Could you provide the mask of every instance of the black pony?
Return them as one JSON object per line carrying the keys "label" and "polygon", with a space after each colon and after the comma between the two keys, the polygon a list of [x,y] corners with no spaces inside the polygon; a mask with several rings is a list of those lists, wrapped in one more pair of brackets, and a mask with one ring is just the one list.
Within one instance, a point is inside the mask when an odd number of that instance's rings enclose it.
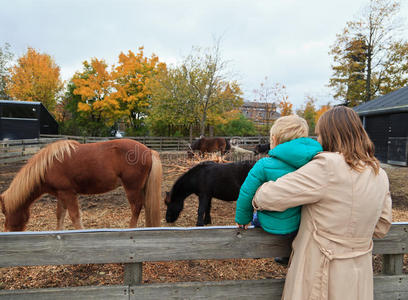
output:
{"label": "black pony", "polygon": [[268,144],[259,144],[255,146],[254,153],[255,155],[262,154],[267,154],[269,152],[270,148],[270,143],[266,143]]}
{"label": "black pony", "polygon": [[199,203],[197,221],[196,225],[201,226],[211,224],[211,218],[210,214],[212,197],[226,201],[236,201],[238,197],[240,189],[248,173],[255,163],[255,161],[245,161],[221,164],[210,161],[206,161],[195,166],[177,179],[170,192],[166,192],[165,201],[167,206],[166,217],[167,222],[174,222],[178,219],[179,215],[183,208],[185,198],[194,193],[199,197]]}

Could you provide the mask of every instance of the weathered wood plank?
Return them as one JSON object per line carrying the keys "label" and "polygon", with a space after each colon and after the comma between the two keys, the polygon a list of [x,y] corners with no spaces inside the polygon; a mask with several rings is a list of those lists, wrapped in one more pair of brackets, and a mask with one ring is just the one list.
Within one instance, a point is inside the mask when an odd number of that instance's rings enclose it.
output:
{"label": "weathered wood plank", "polygon": [[383,273],[389,275],[401,275],[403,272],[403,264],[404,254],[384,254],[383,257]]}
{"label": "weathered wood plank", "polygon": [[[281,296],[284,283],[284,279],[267,279],[261,280],[222,281],[218,282],[191,282],[175,283],[153,284],[145,284],[133,286],[112,286],[64,288],[37,289],[25,290],[6,290],[0,291],[0,299],[28,299],[32,300],[41,299],[130,299],[142,299],[146,300],[153,299],[241,299],[264,299],[279,300]],[[408,276],[376,276],[374,279],[374,288],[375,300],[395,300],[408,299]]]}
{"label": "weathered wood plank", "polygon": [[0,164],[4,164],[18,162],[27,161],[33,155],[26,155],[24,156],[19,156],[8,158],[0,159]]}
{"label": "weathered wood plank", "polygon": [[[258,228],[254,228],[247,230],[240,230],[232,226],[218,227],[180,228],[145,228],[121,230],[90,230],[76,231],[40,232],[0,233],[0,267],[30,265],[51,265],[97,263],[129,263],[149,261],[160,261],[239,258],[263,258],[289,255],[290,251],[291,240],[285,237],[268,234]],[[394,224],[389,233],[383,240],[375,240],[374,254],[395,254],[405,253],[408,236],[405,231],[407,224]]]}
{"label": "weathered wood plank", "polygon": [[373,253],[378,254],[395,254],[408,253],[408,223],[394,223],[388,233],[384,239],[374,239],[374,246]]}
{"label": "weathered wood plank", "polygon": [[[283,291],[284,280],[270,279],[265,280],[231,281],[209,282],[193,282],[183,283],[161,284],[134,286],[130,286],[130,299],[160,299],[162,295],[166,295],[166,299],[269,299],[276,300],[281,299],[282,289]],[[407,299],[408,291],[408,276],[379,276],[374,278],[374,288],[375,300],[396,300]]]}
{"label": "weathered wood plank", "polygon": [[0,290],[0,300],[14,300],[16,299],[21,300],[71,300],[93,299],[97,300],[102,299],[125,300],[129,300],[129,287],[125,285],[116,285],[112,286],[97,286],[81,287],[59,288],[34,289],[22,290]]}
{"label": "weathered wood plank", "polygon": [[157,284],[134,286],[130,286],[130,300],[142,299],[146,300],[161,299],[259,299],[280,300],[283,288],[284,280],[276,280],[270,279],[268,280],[253,280],[231,281],[209,282],[193,282],[179,283]]}
{"label": "weathered wood plank", "polygon": [[290,251],[291,240],[284,237],[270,235],[257,228],[244,231],[239,230],[234,227],[208,227],[204,228],[146,229],[97,231],[93,230],[52,232],[45,233],[41,232],[5,233],[0,233],[0,267],[26,265],[51,265],[97,263],[127,263],[149,261],[163,261],[197,259],[257,258],[262,257],[287,256]]}
{"label": "weathered wood plank", "polygon": [[397,275],[393,276],[374,276],[374,300],[399,300],[408,299],[408,276],[406,275],[400,276]]}

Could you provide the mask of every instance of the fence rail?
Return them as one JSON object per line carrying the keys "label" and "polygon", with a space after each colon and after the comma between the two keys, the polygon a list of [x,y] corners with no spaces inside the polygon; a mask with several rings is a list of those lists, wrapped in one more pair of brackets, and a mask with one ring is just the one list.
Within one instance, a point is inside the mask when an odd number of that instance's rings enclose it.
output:
{"label": "fence rail", "polygon": [[[206,282],[190,282],[166,284],[142,284],[142,263],[152,261],[166,261],[244,258],[266,258],[289,255],[291,240],[284,237],[267,234],[260,229],[254,228],[245,231],[232,227],[178,228],[154,228],[42,232],[0,233],[0,267],[100,263],[125,263],[124,281],[122,285],[97,287],[93,286],[83,287],[18,290],[0,290],[0,299],[112,299],[160,299],[165,295],[166,299],[205,298],[226,298],[243,299],[247,298],[268,299],[280,299],[284,280],[269,279],[265,280]],[[374,277],[375,299],[408,299],[408,276],[403,274],[403,255],[408,252],[408,223],[395,223],[385,238],[374,241],[373,254],[384,254],[383,274]]]}
{"label": "fence rail", "polygon": [[[96,142],[117,139],[113,137],[90,137],[51,135],[42,135],[41,138],[35,139],[12,140],[0,141],[0,163],[9,163],[26,160],[42,148],[48,144],[58,140],[67,139],[75,140],[81,143],[92,143]],[[164,151],[185,151],[189,149],[189,142],[188,138],[164,137],[128,137],[138,141],[150,148],[161,152]],[[241,147],[247,149],[253,149],[254,146],[267,140],[267,137],[229,137],[234,144],[237,144]]]}

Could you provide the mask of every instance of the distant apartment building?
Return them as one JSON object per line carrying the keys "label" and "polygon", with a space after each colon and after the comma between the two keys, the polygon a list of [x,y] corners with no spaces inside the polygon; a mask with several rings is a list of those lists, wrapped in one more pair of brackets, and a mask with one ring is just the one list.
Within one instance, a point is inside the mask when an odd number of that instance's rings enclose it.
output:
{"label": "distant apartment building", "polygon": [[277,108],[275,103],[264,102],[244,101],[244,104],[240,108],[240,110],[245,117],[253,122],[258,125],[268,125],[273,123],[276,119],[280,117],[280,114],[276,110]]}

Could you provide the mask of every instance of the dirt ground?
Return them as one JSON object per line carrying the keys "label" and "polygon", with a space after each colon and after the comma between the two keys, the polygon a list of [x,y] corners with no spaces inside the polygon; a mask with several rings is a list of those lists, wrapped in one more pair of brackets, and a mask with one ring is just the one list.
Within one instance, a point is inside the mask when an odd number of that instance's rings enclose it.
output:
{"label": "dirt ground", "polygon": [[[277,264],[271,259],[233,259],[229,260],[215,260],[143,263],[143,283],[198,281],[237,280],[248,279],[281,278],[286,275],[286,268]],[[99,264],[97,265],[68,265],[60,266],[0,268],[0,289],[13,289],[99,285],[123,284],[123,264]],[[130,211],[123,188],[119,188],[104,195],[80,196],[83,224],[85,228],[127,228],[130,217]],[[390,179],[391,189],[393,200],[393,221],[408,221],[408,168],[383,165]],[[56,201],[53,197],[46,195],[31,207],[31,217],[27,227],[28,231],[54,230],[56,226]],[[168,155],[162,155],[163,173],[162,193],[170,190],[173,183],[178,177],[199,161],[197,160],[188,160],[184,157],[170,159]],[[167,224],[164,219],[165,211],[165,204],[161,206],[162,218],[161,226],[175,226],[184,227],[195,226],[197,213],[198,201],[196,196],[191,196],[186,199],[184,209],[175,224]],[[227,202],[214,199],[212,206],[212,225],[234,225],[235,203]],[[6,190],[12,179],[23,164],[0,165],[0,192]],[[381,267],[381,257],[377,256],[374,259],[374,269],[378,272]],[[144,217],[143,210],[138,222],[138,227],[144,227]],[[69,217],[65,221],[66,229],[73,229]],[[0,214],[0,230],[4,229],[4,216]]]}

